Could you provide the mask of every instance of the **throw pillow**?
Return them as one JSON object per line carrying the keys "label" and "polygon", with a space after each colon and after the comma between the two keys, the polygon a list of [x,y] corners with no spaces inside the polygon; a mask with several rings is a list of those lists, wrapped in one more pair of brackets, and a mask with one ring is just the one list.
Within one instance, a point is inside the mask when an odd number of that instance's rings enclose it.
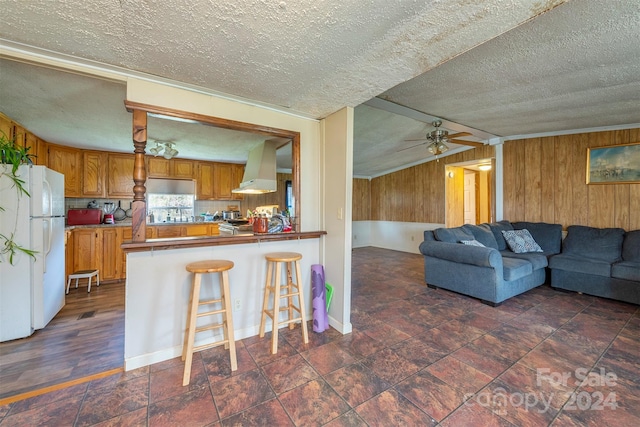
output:
{"label": "throw pillow", "polygon": [[540,252],[544,252],[533,238],[527,229],[520,229],[522,230],[502,231],[502,233],[510,249],[515,253]]}
{"label": "throw pillow", "polygon": [[464,245],[482,247],[487,247],[484,245],[476,240],[461,240],[460,242],[464,244]]}

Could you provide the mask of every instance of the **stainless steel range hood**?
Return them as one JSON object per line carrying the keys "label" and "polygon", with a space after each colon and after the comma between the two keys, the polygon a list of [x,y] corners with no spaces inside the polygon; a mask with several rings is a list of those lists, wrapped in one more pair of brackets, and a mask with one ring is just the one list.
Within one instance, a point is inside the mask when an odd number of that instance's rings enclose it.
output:
{"label": "stainless steel range hood", "polygon": [[256,194],[262,194],[277,191],[276,168],[276,150],[280,141],[272,140],[267,140],[255,147],[250,151],[243,178],[239,188],[232,190],[233,193]]}

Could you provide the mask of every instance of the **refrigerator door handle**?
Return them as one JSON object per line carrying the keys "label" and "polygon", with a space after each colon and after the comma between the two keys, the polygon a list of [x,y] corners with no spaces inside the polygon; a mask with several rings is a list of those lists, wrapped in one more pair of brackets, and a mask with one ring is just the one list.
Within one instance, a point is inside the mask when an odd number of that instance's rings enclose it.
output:
{"label": "refrigerator door handle", "polygon": [[[44,254],[44,259],[49,254],[51,250],[52,240],[53,234],[51,229],[52,227],[52,218],[44,218],[43,225],[44,230],[43,231],[44,237],[43,235],[45,245]],[[43,265],[44,272],[46,272],[46,262],[44,262]]]}
{"label": "refrigerator door handle", "polygon": [[43,193],[43,199],[47,196],[47,200],[43,200],[43,202],[44,203],[46,203],[47,212],[44,212],[43,215],[51,217],[53,213],[53,196],[50,183],[45,179],[43,179],[43,183],[46,188],[45,192],[44,190]]}

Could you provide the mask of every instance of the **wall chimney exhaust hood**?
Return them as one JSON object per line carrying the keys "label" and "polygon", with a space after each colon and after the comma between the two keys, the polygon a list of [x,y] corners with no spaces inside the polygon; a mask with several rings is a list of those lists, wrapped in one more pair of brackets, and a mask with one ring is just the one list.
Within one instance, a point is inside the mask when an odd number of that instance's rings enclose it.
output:
{"label": "wall chimney exhaust hood", "polygon": [[255,147],[250,151],[243,178],[239,188],[232,190],[233,193],[254,194],[261,194],[273,192],[277,191],[276,168],[276,152],[279,142],[275,140],[267,140]]}

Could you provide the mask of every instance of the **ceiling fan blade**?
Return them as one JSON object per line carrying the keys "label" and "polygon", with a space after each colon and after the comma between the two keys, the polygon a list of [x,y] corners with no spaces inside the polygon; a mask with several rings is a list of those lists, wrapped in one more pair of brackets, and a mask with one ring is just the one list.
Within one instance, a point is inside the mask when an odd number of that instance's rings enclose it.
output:
{"label": "ceiling fan blade", "polygon": [[456,133],[448,135],[448,139],[461,137],[468,136],[472,136],[472,134],[468,132],[459,132],[457,133]]}
{"label": "ceiling fan blade", "polygon": [[426,142],[429,140],[425,138],[421,138],[419,139],[408,139],[403,141],[408,142],[424,141]]}
{"label": "ceiling fan blade", "polygon": [[397,150],[397,152],[399,152],[411,149],[412,148],[413,148],[426,144],[426,142],[423,142],[423,143],[415,145]]}
{"label": "ceiling fan blade", "polygon": [[478,142],[461,140],[453,139],[451,139],[449,137],[448,142],[456,144],[471,146],[476,147],[480,147],[485,145],[485,144]]}

